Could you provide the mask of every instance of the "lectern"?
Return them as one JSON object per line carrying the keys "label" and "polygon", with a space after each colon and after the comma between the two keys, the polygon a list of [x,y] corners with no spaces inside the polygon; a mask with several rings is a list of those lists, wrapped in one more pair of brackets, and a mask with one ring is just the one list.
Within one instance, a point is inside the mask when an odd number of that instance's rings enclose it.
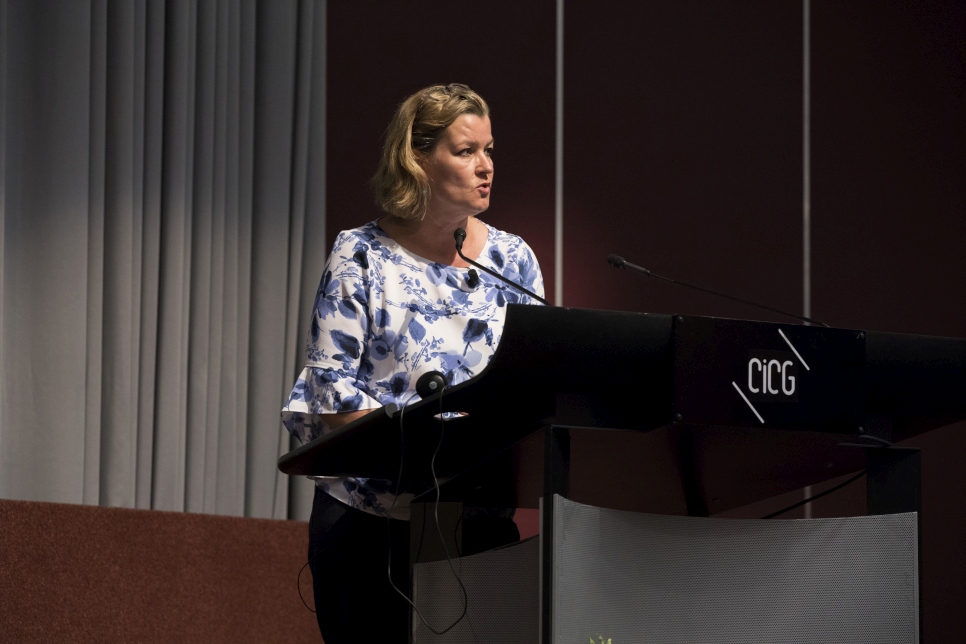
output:
{"label": "lectern", "polygon": [[553,626],[554,516],[555,494],[607,508],[702,517],[858,470],[866,469],[869,514],[916,513],[920,511],[918,452],[892,446],[896,441],[966,418],[966,340],[701,317],[509,305],[502,340],[489,365],[478,375],[401,411],[388,405],[281,457],[278,467],[287,474],[395,478],[404,459],[403,487],[418,494],[431,489],[430,461],[444,433],[434,464],[446,499],[501,506],[534,507],[541,498],[541,640],[550,643]]}

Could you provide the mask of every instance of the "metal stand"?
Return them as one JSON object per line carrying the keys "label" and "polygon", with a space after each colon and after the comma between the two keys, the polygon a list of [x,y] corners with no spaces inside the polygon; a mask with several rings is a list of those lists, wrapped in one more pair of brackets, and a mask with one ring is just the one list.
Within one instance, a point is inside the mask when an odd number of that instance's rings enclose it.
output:
{"label": "metal stand", "polygon": [[542,499],[540,536],[541,548],[541,609],[540,640],[541,644],[548,644],[552,643],[553,605],[554,538],[553,527],[554,523],[553,498],[556,493],[565,497],[569,495],[570,449],[570,430],[565,427],[551,426],[546,429],[544,471],[544,493]]}

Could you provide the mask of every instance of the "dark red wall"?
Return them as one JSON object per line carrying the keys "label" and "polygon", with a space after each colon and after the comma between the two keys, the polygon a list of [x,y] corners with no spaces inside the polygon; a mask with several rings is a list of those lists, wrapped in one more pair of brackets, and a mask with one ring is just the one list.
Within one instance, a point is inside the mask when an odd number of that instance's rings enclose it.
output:
{"label": "dark red wall", "polygon": [[[813,314],[835,326],[901,332],[966,337],[966,262],[963,258],[966,247],[966,5],[958,1],[905,2],[813,0],[812,93],[813,292]],[[966,629],[966,615],[961,608],[966,598],[966,511],[966,478],[958,456],[966,453],[966,423],[927,433],[907,443],[923,447],[922,569],[925,642],[959,642]],[[861,488],[848,494],[831,496],[814,508],[818,517],[865,511]]]}
{"label": "dark red wall", "polygon": [[954,1],[920,3],[867,1],[842,3],[829,0],[813,3],[813,144],[814,280],[813,301],[815,314],[835,326],[966,337],[966,263],[963,259],[966,240],[966,4]]}
{"label": "dark red wall", "polygon": [[616,5],[620,10],[602,11],[598,2],[567,2],[565,71],[564,304],[570,306],[772,319],[767,313],[616,271],[604,261],[614,252],[657,273],[796,311],[801,310],[801,231],[802,155],[801,8],[792,3],[760,2],[724,3],[629,2]]}

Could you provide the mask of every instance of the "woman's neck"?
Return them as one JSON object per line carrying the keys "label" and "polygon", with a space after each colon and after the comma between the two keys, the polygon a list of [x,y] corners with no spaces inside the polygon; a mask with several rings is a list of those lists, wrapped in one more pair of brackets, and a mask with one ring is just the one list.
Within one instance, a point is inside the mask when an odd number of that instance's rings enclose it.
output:
{"label": "woman's neck", "polygon": [[391,216],[385,217],[379,220],[380,227],[396,242],[411,252],[437,263],[463,268],[470,265],[458,256],[455,247],[454,231],[458,228],[463,228],[467,234],[463,247],[463,254],[474,261],[480,255],[487,239],[488,231],[485,225],[472,216],[460,220],[444,220],[428,215],[420,220],[409,220]]}

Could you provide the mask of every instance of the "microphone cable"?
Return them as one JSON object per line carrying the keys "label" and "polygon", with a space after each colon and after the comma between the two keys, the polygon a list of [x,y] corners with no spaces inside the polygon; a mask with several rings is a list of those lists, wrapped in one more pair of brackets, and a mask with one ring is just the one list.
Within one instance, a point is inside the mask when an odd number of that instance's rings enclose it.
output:
{"label": "microphone cable", "polygon": [[333,546],[328,546],[316,552],[313,556],[309,558],[299,571],[297,578],[297,589],[299,597],[305,608],[314,614],[318,611],[309,606],[305,600],[301,590],[301,576],[305,569],[321,554]]}
{"label": "microphone cable", "polygon": [[404,456],[404,411],[417,392],[411,393],[400,408],[400,464],[394,497],[386,516],[388,552],[387,577],[391,587],[410,605],[423,624],[435,635],[443,635],[452,629],[467,616],[468,606],[468,594],[460,576],[456,571],[442,532],[438,514],[441,492],[440,484],[435,471],[435,461],[442,444],[445,432],[445,418],[443,414],[443,394],[447,385],[443,385],[439,397],[439,407],[440,437],[431,459],[430,468],[436,494],[436,499],[434,505],[434,516],[437,529],[450,569],[460,588],[463,606],[461,613],[454,622],[442,630],[438,630],[429,624],[413,601],[394,584],[391,575],[392,549],[391,544],[391,515],[401,490]]}
{"label": "microphone cable", "polygon": [[847,486],[856,481],[860,478],[866,475],[866,470],[862,470],[857,474],[845,481],[823,492],[814,495],[808,498],[771,513],[761,518],[763,520],[771,519],[775,517],[831,494]]}
{"label": "microphone cable", "polygon": [[[823,492],[816,494],[798,502],[774,512],[761,519],[770,519],[802,506],[820,498],[831,494],[849,485],[867,474],[867,470],[862,470],[851,478]],[[867,439],[879,444],[878,447],[888,449],[894,446],[892,442],[883,438],[870,434],[863,434],[856,437],[855,440],[860,440]],[[848,447],[871,448],[872,444],[843,442],[838,445]]]}

